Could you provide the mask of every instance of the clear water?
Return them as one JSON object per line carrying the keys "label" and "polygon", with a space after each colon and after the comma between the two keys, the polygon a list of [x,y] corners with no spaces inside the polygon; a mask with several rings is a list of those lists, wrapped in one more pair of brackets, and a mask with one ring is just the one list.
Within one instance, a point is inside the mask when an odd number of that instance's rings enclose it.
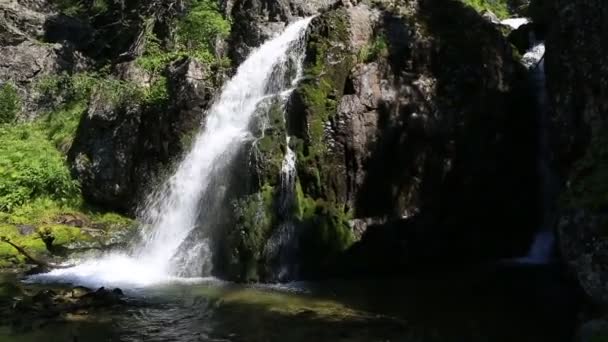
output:
{"label": "clear water", "polygon": [[42,282],[63,281],[99,286],[103,285],[124,286],[144,286],[176,280],[177,277],[199,277],[210,274],[210,258],[208,240],[203,237],[190,238],[199,221],[206,222],[206,217],[200,217],[201,207],[221,202],[223,193],[214,183],[228,183],[227,175],[232,161],[242,146],[253,138],[250,132],[251,122],[260,103],[269,97],[281,95],[290,85],[286,78],[294,59],[301,64],[303,47],[292,49],[294,44],[300,45],[311,17],[296,22],[287,27],[283,33],[265,43],[248,57],[238,69],[236,75],[226,84],[217,100],[209,110],[204,127],[195,139],[192,149],[183,159],[175,172],[160,189],[150,196],[140,216],[145,224],[141,240],[132,253],[113,254],[94,260],[82,260],[76,267],[58,270],[42,275],[35,276],[30,280]]}
{"label": "clear water", "polygon": [[128,304],[113,310],[91,309],[86,315],[66,315],[59,323],[49,319],[20,321],[17,314],[6,314],[0,322],[0,341],[44,342],[159,341],[291,342],[383,341],[428,342],[571,342],[576,321],[577,302],[557,271],[544,267],[524,267],[483,267],[450,271],[438,270],[434,273],[401,279],[362,279],[290,284],[278,286],[244,286],[210,280],[193,283],[174,283],[127,290]]}

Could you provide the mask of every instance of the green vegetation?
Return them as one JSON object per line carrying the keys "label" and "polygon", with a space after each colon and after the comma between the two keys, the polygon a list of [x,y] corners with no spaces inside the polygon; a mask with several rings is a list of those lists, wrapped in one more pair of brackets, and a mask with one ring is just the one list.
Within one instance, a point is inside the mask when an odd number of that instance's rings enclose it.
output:
{"label": "green vegetation", "polygon": [[41,130],[36,128],[34,124],[25,124],[15,127],[0,127],[0,211],[9,211],[27,202],[40,197],[47,197],[59,202],[66,203],[79,195],[78,186],[71,178],[62,155],[45,136]]}
{"label": "green vegetation", "polygon": [[[72,179],[66,160],[66,154],[71,145],[81,118],[85,111],[91,96],[101,96],[105,102],[116,105],[130,104],[134,101],[151,106],[166,100],[166,81],[162,78],[150,88],[144,88],[97,73],[80,73],[72,75],[65,74],[48,76],[39,79],[33,89],[44,103],[51,104],[51,109],[33,122],[14,124],[0,124],[0,236],[5,236],[35,255],[45,256],[55,248],[73,242],[92,243],[92,237],[87,233],[64,222],[70,218],[82,225],[102,229],[104,234],[132,226],[132,221],[116,214],[103,214],[84,206],[78,183]],[[22,267],[24,260],[14,248],[4,243],[0,243],[0,267]],[[24,235],[17,231],[19,226],[30,226],[37,232]]]}
{"label": "green vegetation", "polygon": [[506,19],[510,16],[508,4],[506,0],[462,0],[466,5],[473,7],[476,11],[481,12],[485,10],[490,11],[495,14],[498,18],[502,19]]}
{"label": "green vegetation", "polygon": [[90,1],[84,0],[53,0],[50,2],[55,5],[60,12],[68,16],[77,17],[93,17],[100,14],[107,12],[111,6],[106,2],[111,0],[94,0]]}
{"label": "green vegetation", "polygon": [[0,85],[0,124],[7,123],[14,121],[14,120],[21,109],[21,100],[19,95],[16,89],[13,84],[9,83],[5,83],[2,85]]}
{"label": "green vegetation", "polygon": [[[11,212],[0,211],[0,236],[6,237],[36,257],[47,258],[74,242],[81,246],[103,246],[116,237],[130,233],[136,226],[134,221],[130,219],[115,213],[104,213],[83,205],[81,201],[75,201],[71,203],[62,203],[47,197],[35,199],[15,208]],[[0,242],[0,267],[22,267],[26,259],[11,246]],[[31,230],[28,232],[19,232],[20,228],[25,228]],[[91,235],[90,231],[95,231],[97,235]],[[89,228],[84,231],[81,227]]]}
{"label": "green vegetation", "polygon": [[608,136],[605,128],[598,132],[594,132],[593,137],[585,155],[576,164],[570,178],[569,186],[562,196],[561,201],[562,205],[572,208],[604,209],[608,208]]}
{"label": "green vegetation", "polygon": [[178,19],[175,24],[176,30],[173,46],[169,49],[162,46],[160,39],[153,33],[154,25],[150,19],[147,24],[145,50],[143,56],[137,59],[138,65],[144,69],[155,74],[160,73],[171,61],[187,56],[209,65],[215,65],[223,68],[230,66],[230,61],[224,58],[218,60],[214,53],[214,47],[217,39],[224,39],[230,34],[231,22],[222,16],[217,0],[191,0],[189,5],[190,9],[184,17]]}
{"label": "green vegetation", "polygon": [[359,52],[358,61],[366,63],[376,60],[381,57],[388,57],[389,50],[388,49],[388,42],[386,37],[383,33],[376,35],[376,36],[373,42],[363,47]]}

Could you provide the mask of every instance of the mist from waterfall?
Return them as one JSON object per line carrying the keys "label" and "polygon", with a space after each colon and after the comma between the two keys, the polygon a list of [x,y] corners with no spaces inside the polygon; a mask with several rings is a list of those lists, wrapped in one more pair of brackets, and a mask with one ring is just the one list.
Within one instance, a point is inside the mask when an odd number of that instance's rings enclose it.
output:
{"label": "mist from waterfall", "polygon": [[[238,69],[235,75],[224,87],[221,94],[208,111],[203,128],[195,138],[192,148],[183,158],[173,175],[161,186],[147,198],[139,216],[143,224],[140,242],[134,246],[131,253],[113,253],[94,260],[86,260],[71,268],[55,270],[49,273],[32,277],[33,281],[57,281],[96,285],[127,285],[143,286],[183,277],[199,277],[211,275],[211,255],[209,241],[204,234],[192,234],[201,228],[198,222],[205,221],[204,215],[207,211],[201,210],[201,206],[220,202],[225,194],[214,183],[227,183],[231,166],[241,148],[254,139],[250,130],[252,120],[261,104],[270,97],[284,97],[292,91],[294,84],[289,75],[295,64],[300,75],[304,52],[302,41],[311,18],[298,21],[288,26],[283,33],[265,43],[250,54]],[[293,169],[295,164],[295,156],[291,156],[288,149],[284,170]],[[191,240],[194,235],[202,237],[193,244]]]}

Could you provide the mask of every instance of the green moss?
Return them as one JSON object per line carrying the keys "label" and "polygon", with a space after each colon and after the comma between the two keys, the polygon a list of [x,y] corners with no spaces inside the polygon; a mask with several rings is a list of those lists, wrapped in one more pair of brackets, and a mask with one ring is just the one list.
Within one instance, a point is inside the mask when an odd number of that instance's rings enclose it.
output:
{"label": "green moss", "polygon": [[53,224],[49,225],[45,225],[38,228],[37,232],[43,241],[50,238],[52,239],[52,244],[55,246],[61,246],[76,242],[89,242],[94,241],[92,237],[81,229],[77,227],[73,227],[59,224]]}
{"label": "green moss", "polygon": [[461,0],[466,4],[474,9],[479,12],[486,11],[490,11],[495,14],[501,19],[507,19],[510,15],[508,4],[507,0]]}
{"label": "green moss", "polygon": [[[21,235],[15,226],[0,224],[0,236],[8,238],[14,243],[20,246],[35,257],[45,255],[47,252],[46,247],[44,243],[37,234]],[[15,248],[4,242],[0,242],[0,259],[6,266],[13,267],[21,265],[26,261],[24,256],[17,252]]]}
{"label": "green moss", "polygon": [[[105,244],[119,235],[125,237],[137,226],[133,220],[114,213],[103,213],[78,205],[63,205],[46,198],[35,200],[17,208],[9,213],[0,213],[0,236],[5,236],[18,245],[24,248],[33,255],[43,259],[49,256],[49,251],[54,253],[59,252],[67,245],[74,243],[89,245],[100,243]],[[6,267],[22,267],[27,260],[11,246],[5,243],[0,243],[0,269]],[[86,227],[94,228],[101,236],[95,238],[89,234],[87,230],[64,224],[68,220],[74,220]],[[29,235],[20,235],[17,226],[29,226],[34,231]]]}
{"label": "green moss", "polygon": [[10,83],[5,83],[0,86],[0,124],[7,123],[14,121],[17,115],[21,110],[21,99],[14,85]]}
{"label": "green moss", "polygon": [[342,96],[347,78],[356,59],[349,46],[350,40],[348,16],[343,10],[329,12],[318,18],[310,35],[308,47],[308,59],[305,67],[306,81],[302,82],[296,93],[300,98],[303,105],[307,123],[307,130],[303,135],[303,141],[294,141],[295,150],[298,160],[297,170],[301,180],[304,193],[314,198],[321,197],[330,201],[336,201],[336,196],[332,188],[328,186],[337,169],[334,161],[329,157],[325,134],[325,128],[336,113],[338,104]]}
{"label": "green moss", "polygon": [[234,230],[230,232],[227,239],[228,259],[228,271],[231,277],[235,278],[240,281],[250,282],[259,280],[259,268],[262,258],[265,244],[272,231],[274,219],[274,201],[275,193],[274,188],[268,185],[264,185],[259,192],[234,201],[233,205],[236,222]]}

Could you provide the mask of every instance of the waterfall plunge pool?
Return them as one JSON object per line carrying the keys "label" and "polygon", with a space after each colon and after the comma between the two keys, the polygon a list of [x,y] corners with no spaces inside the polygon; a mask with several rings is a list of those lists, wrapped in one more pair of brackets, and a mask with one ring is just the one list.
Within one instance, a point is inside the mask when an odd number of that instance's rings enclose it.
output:
{"label": "waterfall plunge pool", "polygon": [[[576,320],[577,300],[558,269],[548,266],[493,266],[476,267],[454,271],[444,271],[398,279],[357,279],[275,285],[239,285],[210,279],[187,282],[171,282],[145,287],[124,288],[126,303],[112,309],[96,309],[57,318],[19,319],[19,311],[6,306],[1,308],[0,341],[90,342],[113,341],[221,341],[241,342],[308,341],[497,341],[542,342],[571,341]],[[13,277],[4,276],[1,282],[18,284],[31,291],[66,286],[59,284],[22,283]]]}

